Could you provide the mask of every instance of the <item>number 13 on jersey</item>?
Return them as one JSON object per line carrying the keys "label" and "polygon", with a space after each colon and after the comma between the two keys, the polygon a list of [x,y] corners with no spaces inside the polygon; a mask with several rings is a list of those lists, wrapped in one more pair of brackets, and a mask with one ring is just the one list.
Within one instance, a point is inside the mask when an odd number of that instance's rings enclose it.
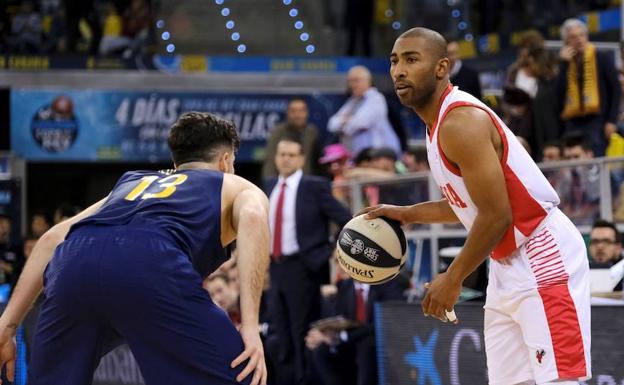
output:
{"label": "number 13 on jersey", "polygon": [[[188,176],[184,174],[180,174],[176,175],[171,175],[160,179],[158,176],[147,176],[143,177],[135,188],[131,192],[126,195],[124,199],[129,201],[133,201],[140,197],[140,199],[161,198],[166,198],[172,195],[176,190],[176,186],[177,186],[183,183],[187,180]],[[155,181],[160,189],[158,192],[145,192]]]}

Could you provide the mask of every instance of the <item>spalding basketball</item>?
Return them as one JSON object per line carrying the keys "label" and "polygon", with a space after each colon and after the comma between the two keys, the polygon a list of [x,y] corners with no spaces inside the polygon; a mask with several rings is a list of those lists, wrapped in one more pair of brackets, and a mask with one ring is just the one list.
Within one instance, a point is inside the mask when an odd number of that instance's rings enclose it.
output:
{"label": "spalding basketball", "polygon": [[371,284],[378,284],[388,281],[396,276],[406,260],[407,248],[406,237],[398,222],[384,217],[368,220],[364,219],[364,214],[350,220],[341,231],[337,243],[337,259],[341,267],[354,279],[361,282]]}

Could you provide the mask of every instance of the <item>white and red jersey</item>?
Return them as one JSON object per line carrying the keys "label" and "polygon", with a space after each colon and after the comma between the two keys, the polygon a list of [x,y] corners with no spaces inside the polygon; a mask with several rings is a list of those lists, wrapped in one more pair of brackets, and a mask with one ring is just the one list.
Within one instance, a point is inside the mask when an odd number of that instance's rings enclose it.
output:
{"label": "white and red jersey", "polygon": [[469,94],[449,85],[441,97],[440,106],[437,118],[427,135],[426,143],[429,163],[433,177],[455,213],[466,229],[470,230],[478,213],[478,209],[469,195],[460,170],[445,157],[439,142],[439,129],[448,113],[456,107],[472,106],[487,112],[502,138],[503,148],[501,163],[503,169],[508,195],[512,210],[513,222],[501,241],[493,251],[491,257],[497,260],[506,257],[523,244],[531,234],[546,217],[549,212],[559,204],[559,197],[548,181],[515,136],[492,110],[479,100]]}

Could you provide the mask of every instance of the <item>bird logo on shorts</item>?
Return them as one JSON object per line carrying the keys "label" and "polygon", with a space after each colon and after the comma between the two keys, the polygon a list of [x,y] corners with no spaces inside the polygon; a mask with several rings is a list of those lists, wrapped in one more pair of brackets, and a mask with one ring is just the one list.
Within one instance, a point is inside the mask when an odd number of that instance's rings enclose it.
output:
{"label": "bird logo on shorts", "polygon": [[542,362],[542,360],[546,353],[543,349],[538,349],[536,352],[536,358],[538,362],[538,364],[541,364]]}

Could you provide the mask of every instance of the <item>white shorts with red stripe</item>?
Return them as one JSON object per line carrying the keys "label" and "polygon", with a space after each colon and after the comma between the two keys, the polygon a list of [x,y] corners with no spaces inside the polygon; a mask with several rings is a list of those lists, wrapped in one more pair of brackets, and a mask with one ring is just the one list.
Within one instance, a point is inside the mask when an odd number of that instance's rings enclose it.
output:
{"label": "white shorts with red stripe", "polygon": [[524,244],[509,257],[499,261],[491,260],[485,312],[485,340],[489,381],[490,385],[510,385],[532,380],[539,384],[560,379],[581,380],[591,378],[590,342],[590,320],[589,268],[585,245],[581,235],[569,219],[555,208]]}

